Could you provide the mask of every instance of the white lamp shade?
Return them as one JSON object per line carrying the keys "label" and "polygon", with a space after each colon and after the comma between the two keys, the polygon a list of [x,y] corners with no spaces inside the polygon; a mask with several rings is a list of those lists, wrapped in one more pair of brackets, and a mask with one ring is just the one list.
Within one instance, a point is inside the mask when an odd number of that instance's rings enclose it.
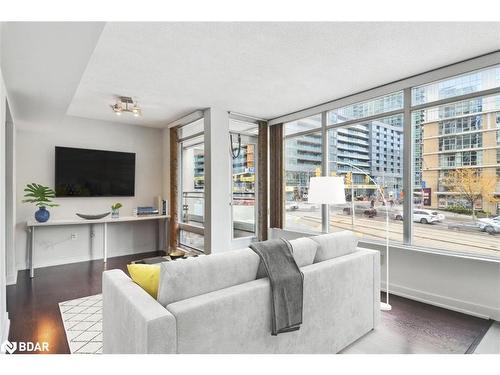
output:
{"label": "white lamp shade", "polygon": [[334,177],[323,176],[321,177],[310,177],[310,184],[308,192],[308,203],[327,204],[346,204],[344,178],[336,176]]}

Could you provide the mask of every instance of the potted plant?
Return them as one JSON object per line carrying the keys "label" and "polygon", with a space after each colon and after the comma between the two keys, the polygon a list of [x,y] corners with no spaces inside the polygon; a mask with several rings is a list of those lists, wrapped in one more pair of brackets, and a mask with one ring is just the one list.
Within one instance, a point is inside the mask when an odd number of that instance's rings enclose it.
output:
{"label": "potted plant", "polygon": [[111,217],[114,218],[119,218],[119,210],[122,206],[122,204],[118,202],[114,204],[111,207],[112,212]]}
{"label": "potted plant", "polygon": [[46,222],[50,218],[50,214],[46,207],[55,207],[60,205],[52,202],[52,198],[55,198],[55,194],[54,190],[46,186],[41,185],[34,183],[30,183],[32,184],[27,184],[26,188],[24,189],[25,193],[23,203],[34,203],[39,209],[35,213],[35,219],[39,222]]}

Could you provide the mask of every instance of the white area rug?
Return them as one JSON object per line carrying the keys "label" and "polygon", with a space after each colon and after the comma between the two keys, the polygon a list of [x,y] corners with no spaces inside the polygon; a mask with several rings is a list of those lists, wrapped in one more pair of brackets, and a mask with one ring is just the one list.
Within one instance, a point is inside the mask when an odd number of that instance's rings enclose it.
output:
{"label": "white area rug", "polygon": [[58,303],[60,310],[70,351],[73,354],[102,354],[102,294],[90,296]]}

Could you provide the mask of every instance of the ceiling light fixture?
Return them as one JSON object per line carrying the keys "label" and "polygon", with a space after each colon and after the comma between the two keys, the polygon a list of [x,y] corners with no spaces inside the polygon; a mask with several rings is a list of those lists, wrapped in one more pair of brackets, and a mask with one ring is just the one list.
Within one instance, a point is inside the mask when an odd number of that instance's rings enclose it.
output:
{"label": "ceiling light fixture", "polygon": [[[142,111],[137,102],[138,101],[134,102],[131,97],[127,97],[121,96],[117,98],[117,102],[113,105],[110,106],[116,115],[121,115],[123,112],[132,113],[134,117],[137,117],[142,116]],[[128,106],[130,105],[131,107]]]}

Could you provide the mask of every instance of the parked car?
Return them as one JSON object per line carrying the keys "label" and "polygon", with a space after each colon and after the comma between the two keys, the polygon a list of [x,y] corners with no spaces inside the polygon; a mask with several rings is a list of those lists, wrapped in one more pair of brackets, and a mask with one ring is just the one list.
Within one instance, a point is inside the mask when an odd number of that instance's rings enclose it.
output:
{"label": "parked car", "polygon": [[[413,211],[413,222],[419,222],[423,224],[429,224],[435,222],[440,222],[444,220],[446,216],[435,211],[423,209],[418,209]],[[393,216],[395,220],[402,220],[404,219],[402,211],[398,211]]]}
{"label": "parked car", "polygon": [[292,201],[294,202],[286,202],[285,209],[288,211],[294,211],[298,210],[303,211],[309,211],[313,212],[318,210],[322,207],[320,206],[321,205],[304,202],[298,202]]}
{"label": "parked car", "polygon": [[321,205],[317,204],[310,203],[306,202],[303,202],[299,204],[299,207],[300,211],[308,211],[312,212],[317,211],[321,209]]}
{"label": "parked car", "polygon": [[490,234],[500,233],[500,216],[496,216],[498,217],[488,218],[483,218],[478,220],[477,224],[480,230],[486,232]]}

